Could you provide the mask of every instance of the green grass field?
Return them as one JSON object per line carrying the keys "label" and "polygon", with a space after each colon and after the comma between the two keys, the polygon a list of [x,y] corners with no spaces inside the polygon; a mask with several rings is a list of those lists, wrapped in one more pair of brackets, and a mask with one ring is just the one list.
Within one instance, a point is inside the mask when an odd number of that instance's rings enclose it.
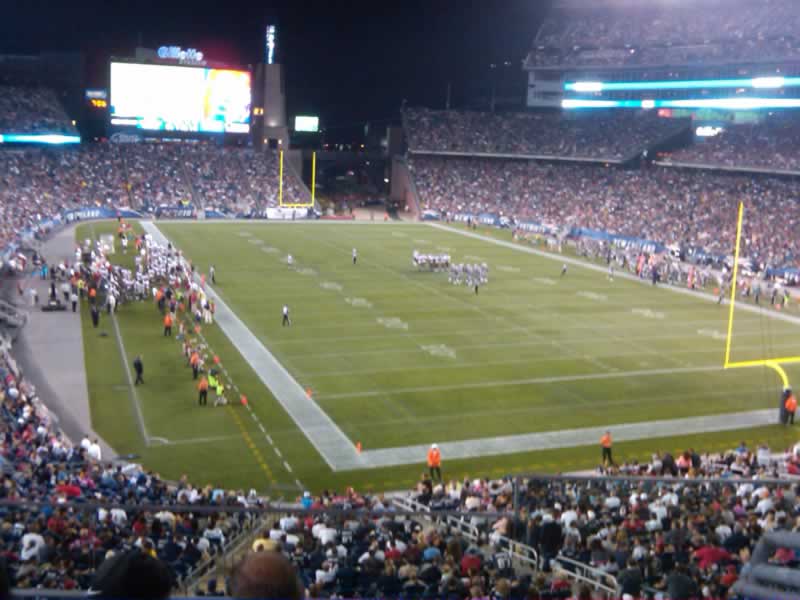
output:
{"label": "green grass field", "polygon": [[[559,277],[562,263],[424,225],[256,224],[238,223],[159,223],[160,229],[204,272],[212,262],[217,267],[217,292],[348,436],[368,450],[478,438],[744,411],[776,406],[779,381],[772,372],[762,369],[692,371],[722,366],[728,310],[711,302],[618,278],[611,283],[605,274],[570,265],[567,277]],[[147,385],[137,390],[149,435],[170,439],[171,446],[145,445],[136,425],[133,406],[115,336],[99,337],[84,318],[84,343],[95,428],[119,451],[141,454],[143,463],[174,479],[186,472],[195,482],[293,493],[297,480],[310,489],[354,484],[367,489],[399,489],[412,485],[424,462],[395,468],[333,473],[217,326],[205,327],[203,334],[244,394],[274,443],[269,444],[242,407],[197,409],[191,374],[180,358],[179,343],[162,338],[159,316],[153,304],[141,303],[122,307],[117,320],[129,362],[136,353],[144,354]],[[456,461],[445,461],[446,475],[498,475],[514,472],[574,470],[595,467],[598,451],[592,446]],[[737,310],[733,346],[734,360],[793,354],[800,326]],[[782,447],[797,440],[793,431],[775,426],[736,432],[706,434],[617,444],[617,456],[644,458],[657,449],[724,449],[743,439]],[[418,272],[411,264],[412,251],[449,253],[455,262],[487,262],[491,281],[477,296],[465,287],[450,286],[445,273]],[[98,223],[79,227],[79,239],[113,230],[113,223]],[[281,305],[291,306],[293,327],[281,327]],[[358,266],[351,265],[352,247],[359,249]],[[483,232],[509,241],[510,232]],[[284,258],[291,252],[296,268],[288,268]]]}

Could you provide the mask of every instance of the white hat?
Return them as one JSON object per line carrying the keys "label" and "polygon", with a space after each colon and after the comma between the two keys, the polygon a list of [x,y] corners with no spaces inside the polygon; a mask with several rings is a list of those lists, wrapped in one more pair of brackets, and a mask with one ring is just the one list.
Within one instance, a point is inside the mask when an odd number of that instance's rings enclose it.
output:
{"label": "white hat", "polygon": [[431,448],[434,449],[438,449],[438,445],[434,443],[434,444],[431,445]]}

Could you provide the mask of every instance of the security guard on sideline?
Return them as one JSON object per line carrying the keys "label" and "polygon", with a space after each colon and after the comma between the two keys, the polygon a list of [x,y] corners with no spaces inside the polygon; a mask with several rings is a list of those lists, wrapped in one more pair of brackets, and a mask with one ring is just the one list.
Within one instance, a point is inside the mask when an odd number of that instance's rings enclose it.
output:
{"label": "security guard on sideline", "polygon": [[202,376],[198,384],[197,388],[199,393],[198,400],[198,405],[203,406],[207,405],[207,399],[208,393],[209,383],[206,377]]}
{"label": "security guard on sideline", "polygon": [[437,444],[432,444],[427,455],[427,459],[431,480],[440,482],[442,481],[441,468],[441,453]]}
{"label": "security guard on sideline", "polygon": [[612,457],[612,439],[610,431],[606,431],[603,436],[601,436],[600,442],[602,450],[602,464],[605,466],[610,466],[615,464]]}

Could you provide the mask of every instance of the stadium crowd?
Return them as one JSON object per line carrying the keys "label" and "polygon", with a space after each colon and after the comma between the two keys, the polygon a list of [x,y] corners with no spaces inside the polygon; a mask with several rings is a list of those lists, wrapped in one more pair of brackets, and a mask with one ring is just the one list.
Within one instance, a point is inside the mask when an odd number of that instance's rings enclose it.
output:
{"label": "stadium crowd", "polygon": [[798,15],[792,0],[762,0],[751,2],[740,0],[704,0],[700,2],[670,2],[662,1],[638,4],[607,0],[593,3],[558,2],[538,32],[528,62],[534,66],[589,65],[611,65],[615,66],[705,63],[741,60],[752,61],[755,56],[759,61],[800,57],[800,42],[797,38]]}
{"label": "stadium crowd", "polygon": [[[121,144],[99,143],[75,148],[51,149],[4,149],[0,154],[0,248],[5,248],[23,230],[36,229],[42,220],[59,216],[63,211],[83,207],[129,207],[147,212],[154,211],[162,206],[179,206],[186,203],[227,212],[253,213],[278,205],[279,184],[277,154],[259,153],[249,149],[221,147],[205,144]],[[309,193],[287,166],[284,170],[284,201],[306,202]]]}
{"label": "stadium crowd", "polygon": [[796,206],[795,181],[765,176],[718,174],[710,171],[663,168],[628,170],[590,165],[550,165],[520,160],[466,159],[414,156],[410,161],[422,208],[437,211],[443,215],[492,213],[523,221],[537,222],[557,228],[584,228],[672,245],[702,249],[709,254],[727,256],[734,245],[737,205],[742,199],[752,207],[744,227],[744,243],[750,258],[763,266],[796,265],[800,253],[796,233],[800,223]]}
{"label": "stadium crowd", "polygon": [[[516,513],[508,512],[516,496],[511,480],[456,480],[438,484],[423,476],[414,497],[433,511],[448,510],[486,514],[477,515],[468,521],[497,549],[503,537],[511,537],[537,549],[546,574],[552,568],[555,572],[536,583],[540,597],[568,597],[570,592],[558,570],[589,566],[594,580],[617,588],[620,593],[639,599],[647,587],[650,593],[663,592],[667,598],[725,597],[762,534],[771,531],[800,531],[796,516],[800,506],[798,481],[785,478],[800,473],[800,444],[783,453],[773,454],[768,447],[748,448],[744,442],[728,452],[700,455],[691,448],[678,455],[656,452],[648,463],[635,462],[597,468],[601,474],[641,476],[646,480],[560,479],[531,479],[523,482]],[[774,564],[793,565],[797,559],[791,551],[778,551],[773,558]],[[724,482],[695,485],[691,480],[700,477],[720,478]],[[763,485],[758,481],[784,478],[785,485]],[[675,482],[647,482],[649,477],[675,477]]]}
{"label": "stadium crowd", "polygon": [[[0,509],[0,553],[8,562],[13,580],[17,586],[56,589],[87,589],[98,565],[107,558],[134,548],[159,559],[169,566],[175,581],[224,548],[255,516],[247,512],[225,513],[225,506],[252,507],[261,502],[254,491],[224,490],[212,487],[195,488],[183,478],[178,482],[165,482],[158,475],[132,463],[102,457],[95,439],[69,440],[59,429],[53,417],[10,355],[4,352],[0,357],[0,431],[1,499],[10,501],[41,502],[42,506],[5,506]],[[138,509],[136,505],[161,505],[158,511]],[[99,503],[99,508],[80,508],[80,503]],[[191,506],[204,506],[204,512],[191,512]]]}
{"label": "stadium crowd", "polygon": [[0,132],[7,133],[38,133],[75,134],[76,130],[53,90],[43,87],[8,85],[1,85],[0,90]]}
{"label": "stadium crowd", "polygon": [[680,119],[662,119],[651,113],[636,114],[626,111],[615,111],[601,116],[593,112],[590,118],[565,118],[559,115],[526,113],[494,114],[483,112],[455,111],[439,111],[419,108],[404,110],[403,119],[411,151],[446,151],[578,157],[614,160],[628,159],[639,154],[650,146],[688,128],[688,121]]}
{"label": "stadium crowd", "polygon": [[733,168],[757,168],[778,171],[800,171],[800,123],[793,112],[770,115],[763,122],[751,124],[740,124],[725,126],[722,132],[715,136],[698,141],[691,146],[673,153],[669,159],[676,162],[718,166]]}

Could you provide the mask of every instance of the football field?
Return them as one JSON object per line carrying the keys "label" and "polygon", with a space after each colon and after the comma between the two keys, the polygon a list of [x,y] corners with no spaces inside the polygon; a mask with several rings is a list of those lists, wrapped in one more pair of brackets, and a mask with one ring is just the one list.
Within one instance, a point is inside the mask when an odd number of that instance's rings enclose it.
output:
{"label": "football field", "polygon": [[[419,224],[299,223],[156,223],[158,229],[190,259],[201,273],[216,266],[215,292],[226,307],[308,395],[302,401],[281,397],[281,388],[239,342],[213,327],[205,328],[214,353],[236,373],[251,407],[200,411],[171,393],[161,400],[148,390],[139,401],[153,437],[171,441],[185,428],[188,452],[191,439],[216,439],[203,462],[228,485],[241,485],[259,469],[243,463],[267,464],[273,483],[363,482],[375,488],[402,487],[417,474],[424,459],[424,445],[442,443],[445,465],[475,476],[500,472],[589,468],[596,464],[597,428],[623,432],[627,423],[629,455],[643,458],[656,449],[675,451],[691,443],[699,449],[728,449],[739,438],[787,445],[795,436],[754,411],[776,408],[780,382],[773,372],[760,368],[722,371],[728,309],[696,294],[679,293],[617,275],[612,282],[603,268],[570,263],[562,278],[563,257],[535,255],[511,244],[511,233],[493,230],[465,236],[465,230]],[[736,311],[732,351],[735,360],[794,355],[800,326],[794,320],[741,308]],[[449,284],[447,273],[420,271],[411,263],[412,252],[449,254],[454,262],[488,264],[490,282],[476,295],[471,288]],[[141,327],[129,327],[133,319],[158,319],[140,314],[152,307],[121,310],[118,320],[127,354],[131,345],[163,344],[158,338],[133,342]],[[314,438],[328,428],[355,462],[337,463]],[[140,451],[167,473],[176,470],[167,457],[181,446],[153,444]],[[321,411],[331,423],[306,428],[294,411],[299,403]],[[290,306],[292,326],[282,327],[281,307]],[[352,248],[358,249],[358,263],[352,264]],[[774,315],[800,315],[792,309]]]}

